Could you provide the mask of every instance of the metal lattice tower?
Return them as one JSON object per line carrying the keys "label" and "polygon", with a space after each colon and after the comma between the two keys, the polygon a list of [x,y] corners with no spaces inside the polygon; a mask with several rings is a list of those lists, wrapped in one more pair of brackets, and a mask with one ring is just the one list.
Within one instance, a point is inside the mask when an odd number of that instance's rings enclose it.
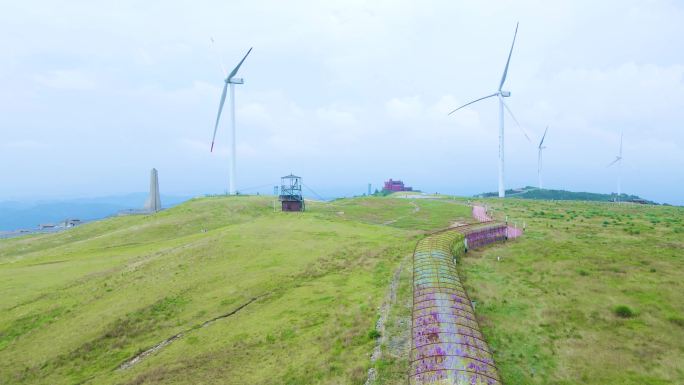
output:
{"label": "metal lattice tower", "polygon": [[305,205],[302,193],[302,178],[291,174],[281,178],[281,183],[279,200],[282,202],[282,211],[305,211]]}

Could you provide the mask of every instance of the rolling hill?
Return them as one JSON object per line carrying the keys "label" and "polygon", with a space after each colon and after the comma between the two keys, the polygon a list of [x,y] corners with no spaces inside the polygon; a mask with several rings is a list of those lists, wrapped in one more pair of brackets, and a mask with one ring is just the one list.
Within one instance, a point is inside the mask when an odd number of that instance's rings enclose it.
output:
{"label": "rolling hill", "polygon": [[[0,384],[364,384],[369,368],[376,370],[375,384],[405,384],[409,361],[412,253],[417,241],[430,231],[473,221],[467,200],[448,197],[429,199],[371,197],[307,203],[307,213],[273,212],[272,198],[243,196],[194,199],[157,214],[111,218],[55,234],[33,235],[0,241]],[[676,207],[505,199],[480,199],[495,217],[527,227],[522,239],[469,252],[457,263],[505,384],[666,384],[684,382],[684,313],[684,209]],[[378,343],[381,351],[376,361],[369,358]]]}
{"label": "rolling hill", "polygon": [[[575,192],[563,190],[545,189],[541,189],[529,186],[517,189],[510,189],[506,190],[506,197],[524,199],[551,200],[568,200],[587,201],[612,202],[616,200],[618,194],[606,194],[586,192]],[[654,202],[647,200],[635,195],[623,194],[619,196],[619,201],[624,202],[629,202],[645,204],[658,204]],[[493,192],[477,194],[476,197],[484,198],[493,197],[497,197],[499,193]]]}
{"label": "rolling hill", "polygon": [[[94,198],[71,199],[55,201],[18,202],[11,201],[0,202],[0,231],[6,231],[22,229],[32,229],[43,223],[57,223],[66,219],[78,218],[84,221],[88,221],[105,218],[123,210],[143,207],[147,194],[143,193],[134,193],[125,195]],[[163,207],[171,207],[188,199],[187,197],[162,196]]]}

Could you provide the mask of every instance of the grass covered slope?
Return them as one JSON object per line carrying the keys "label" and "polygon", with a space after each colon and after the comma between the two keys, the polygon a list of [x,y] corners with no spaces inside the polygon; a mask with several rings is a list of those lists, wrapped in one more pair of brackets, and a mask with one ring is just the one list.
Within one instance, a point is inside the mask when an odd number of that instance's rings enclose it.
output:
{"label": "grass covered slope", "polygon": [[[375,363],[378,384],[404,384],[406,379],[412,292],[410,254],[422,233],[471,220],[465,200],[376,197],[307,203],[307,213],[274,213],[268,197],[224,197],[193,200],[155,215],[112,218],[59,233],[0,240],[0,384],[183,384],[187,383],[256,384],[363,384],[370,364],[369,353],[374,349],[379,305],[386,299],[393,276],[398,277],[381,340],[383,356]],[[459,267],[505,384],[684,384],[684,222],[684,208],[584,202],[484,199],[496,218],[527,223],[527,232],[519,240],[469,253],[459,261]],[[180,332],[182,336],[125,371],[116,368],[126,360]],[[202,328],[204,322],[235,312]]]}
{"label": "grass covered slope", "polygon": [[[369,355],[374,345],[373,332],[379,306],[399,261],[411,253],[419,232],[448,226],[451,221],[468,219],[469,208],[450,202],[432,202],[371,198],[309,204],[307,213],[273,213],[270,199],[261,197],[201,198],[154,215],[113,218],[56,234],[32,236],[0,241],[0,357],[0,383],[62,384],[85,383],[99,384],[190,383],[252,384],[363,383],[369,364]],[[125,371],[116,369],[122,362],[182,331],[183,336]],[[231,315],[199,328],[204,322],[236,311]]]}
{"label": "grass covered slope", "polygon": [[558,202],[492,199],[484,201],[501,220],[506,213],[511,220],[526,221],[528,231],[516,241],[467,254],[460,264],[471,298],[477,301],[476,309],[505,384],[667,384],[684,383],[684,242],[684,212],[683,208],[624,204],[620,205],[585,202]]}

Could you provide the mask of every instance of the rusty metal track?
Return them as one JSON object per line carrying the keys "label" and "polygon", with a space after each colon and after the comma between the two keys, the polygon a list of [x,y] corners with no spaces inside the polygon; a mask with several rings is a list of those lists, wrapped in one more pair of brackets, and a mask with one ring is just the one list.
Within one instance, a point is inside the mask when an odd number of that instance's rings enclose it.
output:
{"label": "rusty metal track", "polygon": [[495,225],[477,229],[472,226],[462,226],[434,233],[418,242],[414,250],[412,330],[412,345],[410,361],[409,384],[414,385],[438,384],[443,385],[500,385],[501,381],[490,350],[482,334],[469,298],[460,281],[452,254],[454,243],[473,233],[473,242],[480,246],[489,237],[498,241],[503,227],[505,233],[505,226]]}

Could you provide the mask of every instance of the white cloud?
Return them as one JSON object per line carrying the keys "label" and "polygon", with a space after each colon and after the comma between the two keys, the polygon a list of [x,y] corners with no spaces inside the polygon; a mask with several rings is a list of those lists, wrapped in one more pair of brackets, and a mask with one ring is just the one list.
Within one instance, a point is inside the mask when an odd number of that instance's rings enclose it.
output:
{"label": "white cloud", "polygon": [[44,86],[65,90],[91,90],[95,88],[97,84],[94,77],[79,70],[75,70],[54,70],[41,74],[36,75],[35,78],[36,82]]}
{"label": "white cloud", "polygon": [[457,125],[471,128],[479,126],[480,122],[480,117],[478,112],[468,107],[462,109],[451,115],[447,115],[456,108],[457,108],[465,103],[458,100],[451,95],[444,95],[433,105],[429,107],[429,115],[436,120],[445,120]]}
{"label": "white cloud", "polygon": [[420,96],[411,96],[413,97],[393,98],[385,103],[385,109],[388,116],[394,119],[412,119],[420,117],[424,112],[424,106]]}
{"label": "white cloud", "polygon": [[559,87],[559,101],[574,107],[574,113],[581,112],[584,116],[594,119],[606,119],[623,120],[659,118],[659,114],[680,110],[684,107],[684,101],[681,97],[684,93],[684,65],[679,64],[667,66],[648,64],[641,65],[630,62],[606,69],[594,68],[568,68],[558,74],[557,82]]}
{"label": "white cloud", "polygon": [[325,124],[329,124],[336,127],[352,127],[358,124],[354,114],[348,111],[344,111],[330,106],[325,107],[317,108],[315,112],[316,116],[321,122]]}
{"label": "white cloud", "polygon": [[[59,176],[66,190],[102,167],[121,174],[117,183],[97,185],[102,191],[137,188],[124,177],[149,164],[165,164],[166,174],[180,182],[190,177],[198,190],[222,191],[226,180],[213,177],[225,172],[229,121],[227,105],[218,134],[216,154],[207,153],[222,85],[215,52],[210,49],[209,36],[215,36],[217,49],[229,68],[250,45],[256,47],[239,73],[247,82],[237,89],[238,160],[245,183],[258,186],[273,168],[305,174],[320,186],[350,185],[395,175],[420,188],[443,183],[439,190],[455,192],[493,190],[496,180],[498,109],[493,98],[446,116],[452,109],[497,87],[516,20],[521,22],[507,84],[513,95],[506,101],[535,141],[550,124],[545,167],[566,188],[603,186],[610,191],[603,167],[615,150],[620,130],[625,130],[625,150],[634,175],[649,175],[665,170],[675,175],[682,162],[684,107],[684,51],[676,49],[676,38],[684,35],[684,5],[670,1],[607,0],[599,4],[589,0],[542,2],[536,0],[479,2],[432,1],[332,1],[315,3],[300,1],[211,2],[195,7],[173,0],[160,7],[152,3],[114,2],[105,4],[81,2],[65,4],[34,0],[4,4],[0,17],[0,46],[12,54],[0,63],[0,130],[6,140],[24,140],[27,132],[52,148],[14,165],[18,151],[0,151],[0,165],[13,164],[6,193],[16,195],[41,188],[34,181]],[[507,176],[512,183],[533,184],[536,152],[506,117]],[[93,151],[88,162],[70,164],[67,172],[49,161],[52,154],[67,150]],[[674,180],[663,178],[648,183],[665,192],[681,189]],[[456,175],[471,182],[446,184],[439,175]],[[644,186],[625,180],[636,194]],[[240,14],[226,25],[226,13]],[[36,144],[8,145],[29,148]],[[119,161],[124,148],[126,162]]]}
{"label": "white cloud", "polygon": [[259,102],[251,101],[249,102],[241,103],[239,107],[236,107],[236,114],[240,117],[241,121],[246,121],[252,124],[262,126],[267,126],[273,124],[273,119],[269,110],[265,105]]}

